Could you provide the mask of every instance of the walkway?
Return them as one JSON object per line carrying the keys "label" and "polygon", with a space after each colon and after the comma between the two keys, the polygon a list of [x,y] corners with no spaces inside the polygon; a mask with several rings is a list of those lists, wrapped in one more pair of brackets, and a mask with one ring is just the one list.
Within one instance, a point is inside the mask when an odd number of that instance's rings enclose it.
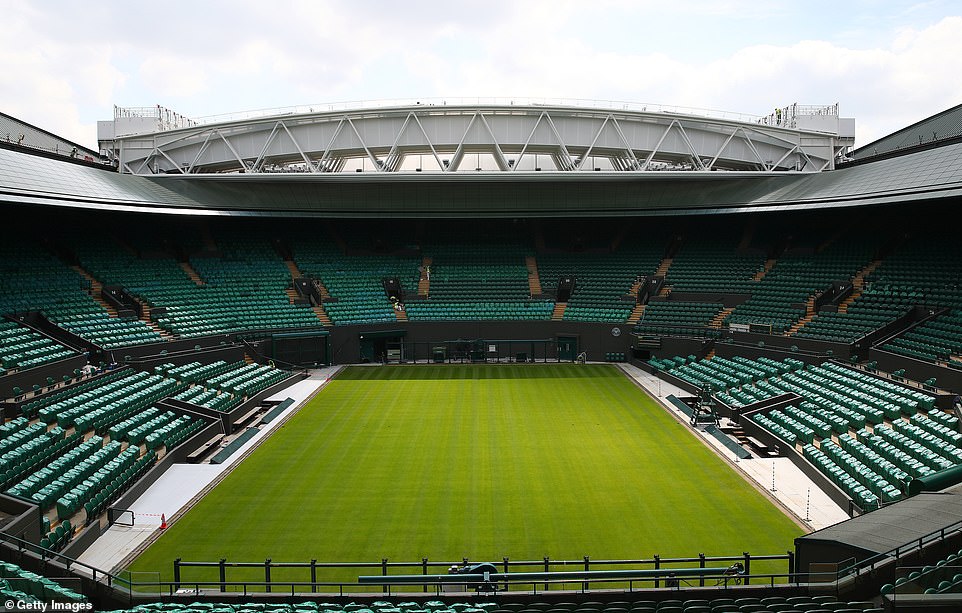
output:
{"label": "walkway", "polygon": [[[849,518],[847,512],[836,504],[787,457],[740,459],[714,437],[698,429],[692,429],[701,440],[727,461],[761,491],[791,513],[800,524],[812,531],[832,525]],[[685,424],[689,424],[688,416],[666,401],[667,396],[688,397],[693,395],[631,364],[621,364],[622,369],[678,419]]]}
{"label": "walkway", "polygon": [[170,522],[185,511],[248,453],[328,382],[343,367],[333,366],[310,371],[310,376],[267,398],[270,401],[281,401],[288,398],[294,399],[295,403],[276,418],[262,428],[258,434],[248,441],[223,464],[174,464],[129,507],[135,518],[133,526],[114,525],[105,531],[78,559],[82,562],[99,569],[113,571],[126,565],[131,554],[139,551],[160,528],[162,517]]}

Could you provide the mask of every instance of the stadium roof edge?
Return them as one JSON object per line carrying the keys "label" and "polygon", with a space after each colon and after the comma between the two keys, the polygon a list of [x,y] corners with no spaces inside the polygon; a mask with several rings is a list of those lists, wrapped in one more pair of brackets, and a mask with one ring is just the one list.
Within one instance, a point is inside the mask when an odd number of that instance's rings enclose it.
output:
{"label": "stadium roof edge", "polygon": [[557,105],[450,105],[408,105],[353,109],[321,110],[159,128],[154,117],[122,116],[97,124],[100,145],[126,174],[206,174],[303,170],[313,174],[349,173],[365,167],[367,172],[394,173],[419,168],[425,159],[431,171],[447,174],[474,169],[474,153],[493,157],[489,170],[512,172],[544,166],[546,172],[587,172],[598,168],[634,172],[660,169],[817,172],[832,168],[836,157],[854,143],[854,119],[838,118],[835,104],[822,112],[794,105],[776,118],[715,117],[643,108],[615,109]]}
{"label": "stadium roof edge", "polygon": [[[22,120],[4,113],[0,112],[0,122],[5,121],[20,125],[27,129],[31,130],[50,139],[58,141],[77,149],[78,151],[95,158],[99,159],[101,153],[60,136]],[[65,154],[59,157],[67,157]]]}
{"label": "stadium roof edge", "polygon": [[899,202],[943,200],[962,196],[962,142],[896,158],[825,173],[650,172],[646,173],[454,173],[434,176],[429,173],[285,174],[250,174],[133,176],[73,165],[0,148],[0,202],[175,214],[298,217],[546,217],[699,215],[862,206]]}
{"label": "stadium roof edge", "polygon": [[[885,156],[897,155],[903,152],[911,152],[927,147],[938,146],[943,142],[949,142],[962,136],[962,103],[944,111],[937,113],[855,149],[847,156],[856,161],[867,161]],[[934,132],[933,137],[927,140],[929,130]],[[943,129],[941,137],[938,132],[939,128]]]}

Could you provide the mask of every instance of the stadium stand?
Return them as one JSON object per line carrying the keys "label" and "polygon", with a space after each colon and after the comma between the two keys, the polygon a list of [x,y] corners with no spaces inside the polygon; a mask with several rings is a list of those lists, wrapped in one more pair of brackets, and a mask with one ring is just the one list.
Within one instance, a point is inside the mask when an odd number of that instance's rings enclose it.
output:
{"label": "stadium stand", "polygon": [[54,581],[38,574],[25,570],[17,565],[9,562],[0,562],[0,593],[5,599],[22,602],[26,605],[43,603],[55,600],[61,603],[83,603],[87,600],[83,595],[66,588]]}
{"label": "stadium stand", "polygon": [[334,242],[304,238],[292,243],[293,257],[299,270],[304,274],[320,280],[332,300],[324,303],[325,311],[335,325],[342,325],[396,321],[394,308],[388,299],[383,284],[384,279],[397,279],[405,295],[417,295],[418,259],[388,255],[363,255],[347,257]]}
{"label": "stadium stand", "polygon": [[[270,604],[270,610],[276,613],[289,613],[325,610],[334,613],[369,610],[375,613],[391,613],[413,611],[432,613],[440,611],[455,611],[461,613],[545,613],[549,611],[556,613],[623,613],[627,611],[638,613],[780,613],[788,611],[833,611],[847,613],[880,613],[884,610],[866,601],[841,601],[831,596],[799,596],[775,597],[706,598],[670,599],[661,601],[647,600],[601,602],[592,600],[581,602],[475,602],[432,600],[423,602],[378,600],[373,602],[323,603],[311,601]],[[213,610],[260,610],[264,603],[242,603],[235,605],[211,603],[195,603],[184,605],[178,603],[160,608],[144,605],[128,609],[116,610],[111,613],[148,613],[154,611],[182,611],[186,613],[195,613]]]}
{"label": "stadium stand", "polygon": [[904,574],[892,583],[884,584],[880,589],[881,594],[911,594],[915,593],[930,594],[947,594],[962,593],[962,550],[949,554],[931,564],[916,568],[900,569]]}
{"label": "stadium stand", "polygon": [[92,295],[93,287],[90,281],[41,248],[38,244],[16,238],[5,244],[2,256],[4,295],[0,300],[0,313],[8,314],[40,311],[51,321],[68,331],[108,349],[164,340],[140,320],[110,316],[104,305],[99,304]]}
{"label": "stadium stand", "polygon": [[0,321],[0,376],[12,371],[30,368],[55,361],[78,353],[64,346],[57,342],[13,321]]}
{"label": "stadium stand", "polygon": [[765,269],[765,257],[764,253],[738,250],[740,237],[724,238],[713,235],[695,235],[684,237],[684,241],[678,252],[672,259],[671,265],[667,272],[666,283],[672,291],[700,293],[741,293],[750,294],[755,283],[753,278]]}
{"label": "stadium stand", "polygon": [[563,314],[564,320],[617,323],[626,321],[636,305],[632,291],[639,277],[653,274],[664,255],[664,245],[654,242],[633,242],[625,241],[614,251],[607,251],[580,253],[551,252],[537,255],[537,259],[542,288],[546,296],[553,297],[557,294],[559,280],[563,277],[571,277],[574,282],[574,287]]}
{"label": "stadium stand", "polygon": [[836,240],[826,246],[818,246],[810,253],[804,247],[784,253],[778,257],[773,266],[753,287],[749,299],[736,307],[726,319],[726,324],[761,324],[770,325],[773,332],[777,334],[788,332],[793,326],[814,316],[814,294],[829,288],[833,282],[851,279],[859,269],[865,266],[876,248],[875,241],[854,239]]}
{"label": "stadium stand", "polygon": [[[230,458],[277,410],[241,430],[237,413],[256,414],[252,398],[286,380],[290,372],[259,363],[278,357],[273,333],[320,331],[335,338],[328,362],[358,362],[359,335],[410,332],[423,345],[440,345],[503,330],[559,348],[565,334],[583,343],[571,355],[551,354],[552,359],[633,363],[699,390],[707,389],[735,415],[747,415],[759,436],[772,436],[814,470],[811,474],[845,493],[861,513],[909,500],[909,482],[953,471],[962,464],[962,435],[952,396],[962,388],[951,376],[941,391],[931,377],[923,389],[835,362],[826,347],[850,350],[841,358],[864,363],[871,348],[858,343],[868,335],[901,366],[900,377],[920,359],[933,368],[962,363],[962,247],[950,228],[936,228],[957,203],[913,202],[906,200],[863,216],[828,209],[803,214],[786,208],[760,223],[722,214],[700,223],[666,209],[637,223],[622,217],[513,222],[401,217],[378,223],[349,218],[244,220],[174,218],[152,224],[106,212],[58,210],[22,205],[33,223],[17,225],[0,247],[0,316],[0,376],[38,374],[4,402],[0,430],[0,489],[36,512],[38,529],[29,544],[50,552],[70,550],[86,529],[99,528],[106,510],[208,423],[234,423],[237,434],[209,462]],[[796,586],[763,586],[765,597],[706,590],[697,599],[676,592],[596,604],[573,592],[548,603],[495,598],[481,602],[425,600],[395,602],[381,595],[353,603],[279,595],[285,602],[195,594],[132,606],[129,611],[372,611],[376,613],[720,613],[774,611],[879,611],[880,601],[845,601],[843,593],[817,597]],[[879,593],[962,594],[958,551],[883,585]],[[14,599],[82,601],[83,596],[12,564],[0,564],[0,590]],[[833,199],[846,174],[791,178],[784,191],[808,194],[803,204]],[[161,200],[165,190],[189,203],[190,191],[236,195],[224,182],[202,188],[186,179],[176,190],[160,179],[130,185]],[[92,377],[40,370],[89,350],[93,363],[121,363],[119,368]],[[111,185],[114,198],[129,177],[112,174],[100,184],[64,172],[88,191]],[[643,279],[664,276],[664,290],[641,305],[637,300]],[[199,356],[238,347],[254,336],[263,337],[243,349],[259,360]],[[919,174],[915,165],[894,173],[888,164],[876,170],[897,184]],[[772,198],[747,189],[732,200],[734,206]],[[307,297],[294,283],[300,277],[316,282],[317,298]],[[310,201],[316,193],[291,182],[292,199]],[[247,214],[262,214],[252,180]],[[399,301],[392,305],[386,282],[396,283]],[[570,296],[559,300],[562,279],[570,280]],[[708,189],[704,206],[717,206]],[[529,361],[522,350],[511,359]]]}
{"label": "stadium stand", "polygon": [[719,336],[719,331],[708,327],[712,320],[722,311],[723,305],[719,303],[708,303],[672,301],[652,302],[647,305],[641,319],[635,327],[636,332],[644,334],[695,334],[709,336]]}
{"label": "stadium stand", "polygon": [[801,402],[778,409],[753,413],[751,418],[794,448],[801,446],[803,456],[844,490],[861,509],[868,510],[899,499],[907,493],[907,478],[917,478],[962,464],[962,450],[957,446],[962,436],[949,425],[958,426],[958,418],[934,408],[934,398],[927,394],[830,362],[817,366],[808,366],[797,360],[786,358],[779,362],[766,358],[752,360],[737,357],[729,359],[715,357],[709,360],[653,360],[651,365],[699,387],[707,385],[717,392],[717,397],[731,407],[741,409],[785,393],[793,393],[802,398]]}
{"label": "stadium stand", "polygon": [[488,319],[511,320],[548,319],[553,309],[553,301],[532,298],[528,282],[528,270],[525,264],[526,247],[515,243],[438,243],[425,245],[421,248],[431,258],[430,273],[430,294],[428,300],[411,303],[405,307],[410,320],[484,320]]}

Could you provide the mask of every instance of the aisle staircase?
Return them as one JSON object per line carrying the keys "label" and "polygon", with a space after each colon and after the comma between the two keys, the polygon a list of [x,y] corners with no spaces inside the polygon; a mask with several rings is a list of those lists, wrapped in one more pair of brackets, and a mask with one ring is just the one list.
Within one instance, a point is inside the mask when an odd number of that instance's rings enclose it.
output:
{"label": "aisle staircase", "polygon": [[629,316],[626,323],[632,326],[636,325],[641,319],[644,313],[645,309],[647,305],[643,304],[636,304]]}
{"label": "aisle staircase", "polygon": [[297,265],[294,261],[289,259],[285,259],[284,262],[289,271],[291,275],[292,279],[299,278],[303,276]]}
{"label": "aisle staircase", "polygon": [[150,306],[142,300],[138,298],[135,298],[142,309],[139,319],[145,323],[162,337],[166,340],[174,340],[177,336],[159,326],[150,316]]}
{"label": "aisle staircase", "polygon": [[192,266],[189,261],[184,262],[179,262],[179,266],[184,270],[187,275],[196,285],[201,286],[205,284],[199,274]]}
{"label": "aisle staircase", "polygon": [[292,285],[286,288],[285,291],[291,304],[294,304],[299,295],[297,291],[293,286],[293,280],[303,276],[301,272],[294,261],[285,259],[284,262],[290,273],[292,281]]}
{"label": "aisle staircase", "polygon": [[565,312],[567,304],[566,302],[556,302],[554,306],[551,318],[552,321],[561,321]]}
{"label": "aisle staircase", "polygon": [[757,282],[762,280],[765,276],[773,267],[777,261],[775,258],[770,258],[766,260],[766,261],[763,269],[757,272],[752,278],[752,280]]}
{"label": "aisle staircase", "polygon": [[322,305],[312,306],[312,310],[315,314],[324,327],[334,326],[330,319],[323,306]]}
{"label": "aisle staircase", "polygon": [[540,296],[542,293],[542,288],[537,264],[535,256],[526,256],[525,261],[528,272],[528,276],[529,294],[532,296]]}
{"label": "aisle staircase", "polygon": [[708,327],[714,329],[721,329],[723,324],[725,320],[735,309],[735,307],[729,307],[723,309],[709,322]]}
{"label": "aisle staircase", "polygon": [[[655,272],[655,276],[659,276],[666,279],[667,272],[670,268],[673,258],[667,257],[660,262],[658,267]],[[662,286],[658,294],[660,296],[667,296],[670,292],[670,288],[666,281]]]}
{"label": "aisle staircase", "polygon": [[427,271],[433,262],[432,256],[425,256],[422,258],[421,269],[421,274],[418,283],[418,295],[427,298],[430,292],[430,283],[429,276]]}
{"label": "aisle staircase", "polygon": [[841,303],[839,304],[838,313],[845,313],[850,305],[862,294],[865,286],[865,278],[875,270],[881,263],[881,259],[875,259],[863,268],[853,277],[852,282],[854,288],[852,294]]}
{"label": "aisle staircase", "polygon": [[89,281],[91,289],[91,295],[94,300],[104,308],[111,317],[118,317],[117,309],[103,298],[102,291],[102,284],[80,265],[74,265],[70,267],[83,277]]}
{"label": "aisle staircase", "polygon": [[805,315],[797,322],[785,332],[784,336],[790,336],[794,334],[813,319],[815,315],[815,296],[810,296],[807,302]]}

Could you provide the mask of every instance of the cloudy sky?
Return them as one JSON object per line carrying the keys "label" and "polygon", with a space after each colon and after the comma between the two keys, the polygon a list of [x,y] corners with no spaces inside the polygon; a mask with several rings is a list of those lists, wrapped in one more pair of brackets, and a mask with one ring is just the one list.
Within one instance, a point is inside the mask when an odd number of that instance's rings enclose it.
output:
{"label": "cloudy sky", "polygon": [[962,102],[962,7],[957,0],[903,1],[855,0],[784,2],[765,0],[483,0],[424,1],[207,0],[148,2],[73,0],[2,0],[3,33],[0,39],[0,110],[87,146],[96,147],[96,120],[111,119],[114,105],[136,107],[160,104],[192,118],[249,110],[361,100],[493,97],[584,99],[674,105],[764,115],[787,104],[840,104],[841,115],[857,119],[857,146]]}

